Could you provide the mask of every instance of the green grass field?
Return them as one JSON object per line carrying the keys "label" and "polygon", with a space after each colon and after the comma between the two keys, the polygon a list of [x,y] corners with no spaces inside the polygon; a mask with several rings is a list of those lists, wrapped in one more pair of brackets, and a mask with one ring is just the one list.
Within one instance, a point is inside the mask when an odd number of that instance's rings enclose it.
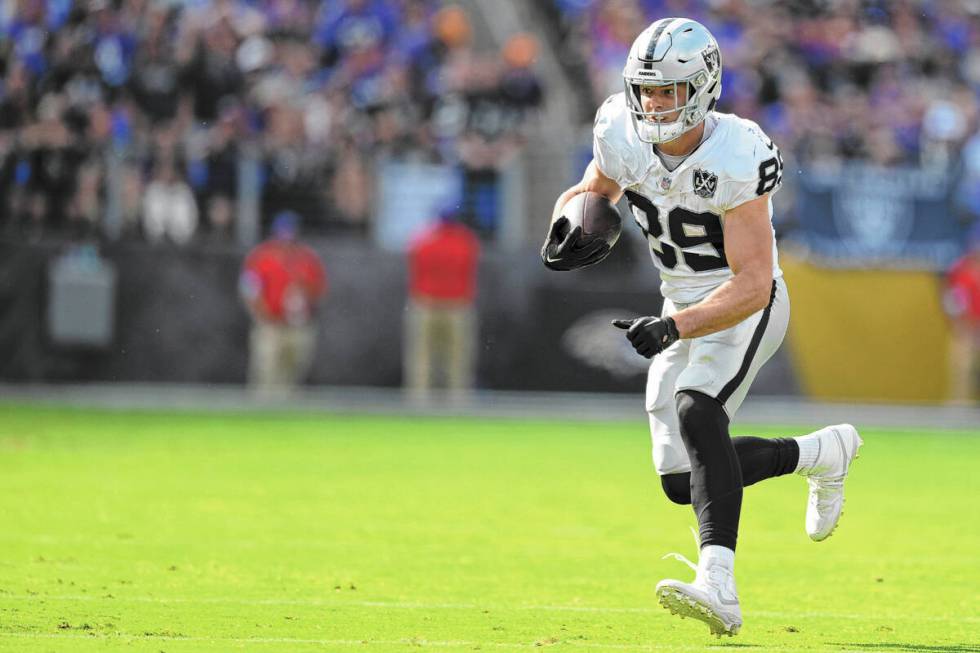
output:
{"label": "green grass field", "polygon": [[[807,485],[797,476],[771,480],[746,491],[737,568],[745,625],[739,637],[718,641],[699,623],[671,616],[654,602],[652,587],[663,577],[691,578],[688,568],[661,555],[675,550],[696,559],[690,509],[666,502],[652,468],[645,422],[618,424],[282,415],[124,413],[0,406],[0,651],[337,651],[460,650],[701,651],[719,647],[767,651],[980,651],[980,433],[862,430],[866,444],[849,480],[847,511],[834,537],[817,545],[802,530]],[[750,432],[772,436],[793,431],[767,428]]]}

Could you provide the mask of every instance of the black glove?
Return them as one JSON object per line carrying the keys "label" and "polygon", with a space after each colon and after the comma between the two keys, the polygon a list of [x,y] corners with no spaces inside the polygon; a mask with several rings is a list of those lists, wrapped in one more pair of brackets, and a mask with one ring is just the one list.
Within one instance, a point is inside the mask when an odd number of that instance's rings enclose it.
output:
{"label": "black glove", "polygon": [[544,263],[549,269],[561,271],[573,270],[597,263],[603,259],[609,252],[611,248],[605,240],[601,238],[583,235],[581,226],[577,226],[569,231],[569,222],[567,218],[561,216],[553,223],[541,252],[541,256]]}
{"label": "black glove", "polygon": [[632,319],[623,319],[613,320],[612,324],[619,328],[627,330],[626,336],[638,353],[647,358],[651,358],[655,355],[660,353],[676,342],[680,337],[674,321],[671,317],[660,318],[651,316]]}

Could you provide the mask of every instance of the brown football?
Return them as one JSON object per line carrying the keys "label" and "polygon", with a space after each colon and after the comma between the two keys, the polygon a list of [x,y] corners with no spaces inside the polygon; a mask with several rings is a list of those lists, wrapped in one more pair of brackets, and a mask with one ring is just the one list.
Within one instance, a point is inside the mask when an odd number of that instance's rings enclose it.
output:
{"label": "brown football", "polygon": [[595,192],[583,192],[574,196],[564,205],[561,215],[569,221],[569,230],[581,225],[584,233],[604,239],[611,247],[617,242],[622,230],[622,218],[616,206],[605,197]]}

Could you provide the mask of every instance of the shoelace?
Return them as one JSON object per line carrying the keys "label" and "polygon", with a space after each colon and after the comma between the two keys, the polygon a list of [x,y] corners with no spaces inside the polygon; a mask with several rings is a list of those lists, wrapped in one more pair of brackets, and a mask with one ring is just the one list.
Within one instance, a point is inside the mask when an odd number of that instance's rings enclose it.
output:
{"label": "shoelace", "polygon": [[[675,552],[671,552],[664,555],[661,559],[672,558],[685,564],[697,573],[698,568],[697,565],[681,554]],[[697,532],[693,527],[689,526],[690,531],[695,542],[695,549],[700,551],[700,540]]]}
{"label": "shoelace", "polygon": [[681,554],[675,552],[670,552],[661,557],[663,559],[672,558],[685,564],[697,573],[697,565],[692,562],[687,558]]}

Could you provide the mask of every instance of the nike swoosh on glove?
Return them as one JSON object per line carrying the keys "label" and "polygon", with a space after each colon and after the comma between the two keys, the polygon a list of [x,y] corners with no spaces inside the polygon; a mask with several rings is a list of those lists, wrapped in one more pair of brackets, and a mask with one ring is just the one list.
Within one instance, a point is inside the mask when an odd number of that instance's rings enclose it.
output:
{"label": "nike swoosh on glove", "polygon": [[545,266],[552,270],[563,271],[578,269],[600,262],[609,252],[611,248],[604,239],[584,235],[581,225],[568,231],[569,222],[567,218],[561,217],[552,224],[547,240],[541,250],[541,256]]}

